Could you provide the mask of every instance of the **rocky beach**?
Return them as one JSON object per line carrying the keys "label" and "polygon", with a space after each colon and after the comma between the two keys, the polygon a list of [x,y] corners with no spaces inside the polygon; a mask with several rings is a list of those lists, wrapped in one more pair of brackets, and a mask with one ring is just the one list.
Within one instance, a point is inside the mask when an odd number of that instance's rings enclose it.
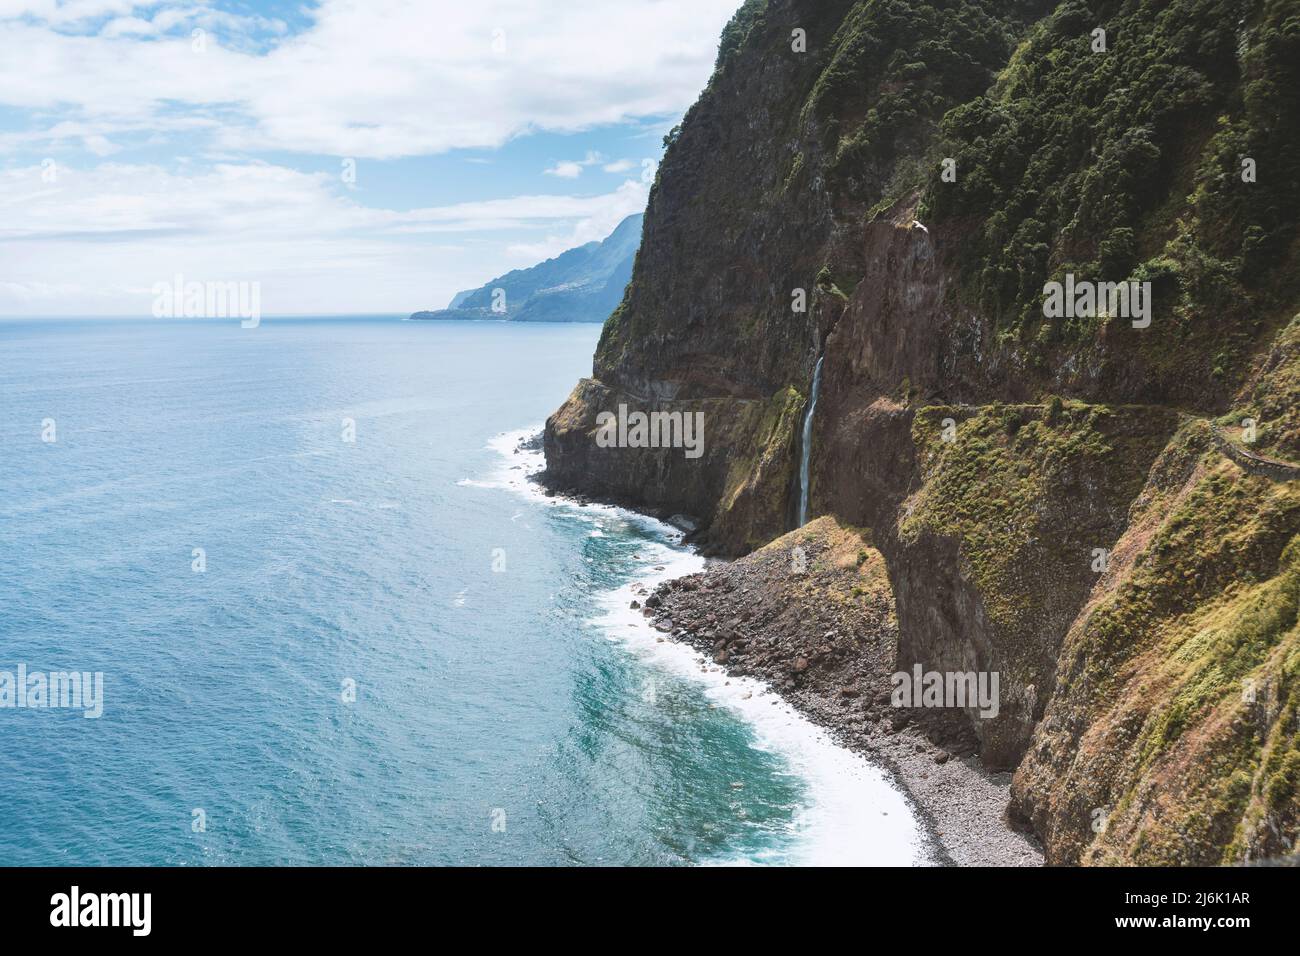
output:
{"label": "rocky beach", "polygon": [[988,772],[977,760],[975,742],[960,722],[934,720],[934,711],[892,707],[890,690],[897,652],[898,622],[882,558],[862,533],[825,516],[739,560],[712,562],[704,572],[668,581],[646,597],[641,610],[668,639],[686,641],[730,674],[759,678],[844,745],[888,769],[909,796],[950,862],[960,865],[1033,866],[1043,863],[1041,850],[1031,836],[1013,829],[1006,819],[1011,774]]}

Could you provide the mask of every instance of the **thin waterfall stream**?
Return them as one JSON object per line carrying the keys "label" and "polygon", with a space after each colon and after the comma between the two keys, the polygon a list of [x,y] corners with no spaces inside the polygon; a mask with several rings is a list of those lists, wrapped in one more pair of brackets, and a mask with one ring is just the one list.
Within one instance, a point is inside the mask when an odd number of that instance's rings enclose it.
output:
{"label": "thin waterfall stream", "polygon": [[798,524],[801,528],[808,521],[811,444],[813,420],[819,392],[824,354],[818,358],[815,366],[807,409],[806,410],[802,428]]}

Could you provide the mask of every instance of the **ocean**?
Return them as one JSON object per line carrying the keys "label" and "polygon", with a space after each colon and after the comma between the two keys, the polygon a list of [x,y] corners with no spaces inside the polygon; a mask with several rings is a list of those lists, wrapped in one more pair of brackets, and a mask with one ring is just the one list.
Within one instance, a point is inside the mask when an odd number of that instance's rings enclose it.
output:
{"label": "ocean", "polygon": [[[235,321],[0,319],[0,865],[478,865],[903,864],[927,862],[919,823],[888,775],[833,742],[757,682],[727,677],[693,650],[660,638],[628,604],[647,586],[703,566],[671,527],[624,510],[547,498],[525,479],[541,455],[517,449],[590,369],[597,326],[405,321],[391,315],[265,320],[250,330]],[[18,669],[28,674],[102,674],[101,714],[51,694],[18,702]]]}

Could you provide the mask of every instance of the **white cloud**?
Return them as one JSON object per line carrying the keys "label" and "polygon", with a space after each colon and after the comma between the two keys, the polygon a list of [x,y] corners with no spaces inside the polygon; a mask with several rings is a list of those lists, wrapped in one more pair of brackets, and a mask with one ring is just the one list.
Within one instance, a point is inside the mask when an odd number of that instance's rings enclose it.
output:
{"label": "white cloud", "polygon": [[[711,71],[721,27],[740,0],[572,0],[542,4],[529,0],[326,0],[298,11],[309,25],[292,36],[280,20],[219,10],[199,0],[0,0],[0,152],[27,166],[0,170],[0,314],[145,313],[153,284],[179,272],[196,279],[261,280],[265,312],[404,310],[443,305],[454,292],[607,234],[626,215],[643,210],[649,186],[635,173],[617,188],[596,196],[537,194],[399,210],[364,207],[337,177],[337,158],[401,158],[464,148],[488,152],[516,137],[542,131],[573,133],[616,122],[655,126],[693,103]],[[634,171],[637,163],[589,152],[581,159],[557,159],[545,172],[567,184],[592,166],[614,174]],[[263,150],[335,157],[332,173],[310,173],[249,158]],[[117,160],[145,144],[172,158],[164,166]],[[505,176],[513,172],[504,155],[465,157]],[[195,26],[207,31],[202,51],[190,41]]]}
{"label": "white cloud", "polygon": [[107,37],[114,37],[132,35],[151,35],[157,32],[158,28],[153,22],[135,17],[118,17],[106,23],[101,34]]}
{"label": "white cloud", "polygon": [[108,15],[125,15],[141,4],[132,0],[0,0],[0,18],[27,16],[57,25],[64,25]]}
{"label": "white cloud", "polygon": [[562,178],[576,178],[581,174],[583,167],[579,162],[573,161],[561,161],[554,166],[545,170],[546,174]]}
{"label": "white cloud", "polygon": [[[396,211],[363,207],[344,194],[336,176],[263,163],[223,164],[188,176],[156,166],[104,163],[89,169],[57,166],[52,182],[49,169],[37,166],[0,172],[0,258],[5,264],[5,281],[0,286],[0,314],[90,313],[147,314],[153,284],[180,273],[192,279],[260,281],[265,312],[405,310],[444,305],[454,292],[593,238],[603,238],[622,217],[645,207],[646,185],[630,180],[612,192],[596,196],[530,195]],[[519,232],[546,230],[538,244],[512,242]]]}
{"label": "white cloud", "polygon": [[585,167],[596,165],[604,162],[604,157],[598,152],[589,150],[583,160],[565,160],[559,162],[554,166],[543,171],[547,174],[563,178],[577,178]]}
{"label": "white cloud", "polygon": [[[171,115],[175,108],[221,108],[233,114],[219,134],[219,148],[281,150],[376,158],[434,153],[460,147],[493,147],[530,130],[574,131],[642,116],[679,113],[694,100],[710,73],[720,29],[738,1],[581,0],[545,5],[526,0],[326,0],[310,13],[316,18],[310,28],[263,51],[254,50],[253,33],[284,27],[262,18],[240,17],[197,5],[151,11],[151,5],[109,0],[86,0],[60,6],[37,2],[4,4],[0,17],[26,11],[44,20],[0,19],[0,104],[37,109],[72,108],[80,120],[127,128]],[[59,25],[110,14],[117,16],[96,36],[60,32]],[[209,31],[205,52],[194,52],[186,26],[201,22]],[[182,33],[142,40],[143,23],[155,30],[181,29]]]}
{"label": "white cloud", "polygon": [[92,134],[83,137],[83,143],[85,148],[97,156],[107,156],[121,149],[105,137],[97,134]]}
{"label": "white cloud", "polygon": [[598,241],[607,237],[624,217],[644,211],[648,190],[645,184],[628,180],[613,193],[602,196],[586,210],[586,214],[566,231],[551,233],[542,241],[531,243],[514,243],[509,247],[511,252],[524,260],[536,262],[553,257],[570,248],[592,241]]}

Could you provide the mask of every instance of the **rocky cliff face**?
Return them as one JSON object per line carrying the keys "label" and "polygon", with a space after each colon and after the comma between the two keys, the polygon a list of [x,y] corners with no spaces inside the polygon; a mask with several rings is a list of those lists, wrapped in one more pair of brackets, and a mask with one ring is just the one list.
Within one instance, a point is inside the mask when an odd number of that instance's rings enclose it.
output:
{"label": "rocky cliff face", "polygon": [[[1205,863],[1293,853],[1300,814],[1300,586],[1296,561],[1300,523],[1300,328],[1296,228],[1300,199],[1300,16],[1283,0],[1116,2],[746,2],[724,34],[715,76],[670,142],[647,208],[641,251],[623,301],[605,326],[592,371],[546,426],[547,480],[554,486],[696,517],[706,551],[744,555],[791,529],[803,413],[816,358],[826,356],[810,446],[811,510],[864,529],[883,558],[897,610],[897,667],[1000,673],[1002,705],[996,718],[962,712],[990,769],[1016,768],[1011,813],[1043,839],[1050,862]],[[704,413],[704,454],[689,458],[682,448],[601,447],[597,419],[619,407]],[[1140,314],[1045,315],[1044,283],[1068,280],[1149,283],[1149,325]]]}

